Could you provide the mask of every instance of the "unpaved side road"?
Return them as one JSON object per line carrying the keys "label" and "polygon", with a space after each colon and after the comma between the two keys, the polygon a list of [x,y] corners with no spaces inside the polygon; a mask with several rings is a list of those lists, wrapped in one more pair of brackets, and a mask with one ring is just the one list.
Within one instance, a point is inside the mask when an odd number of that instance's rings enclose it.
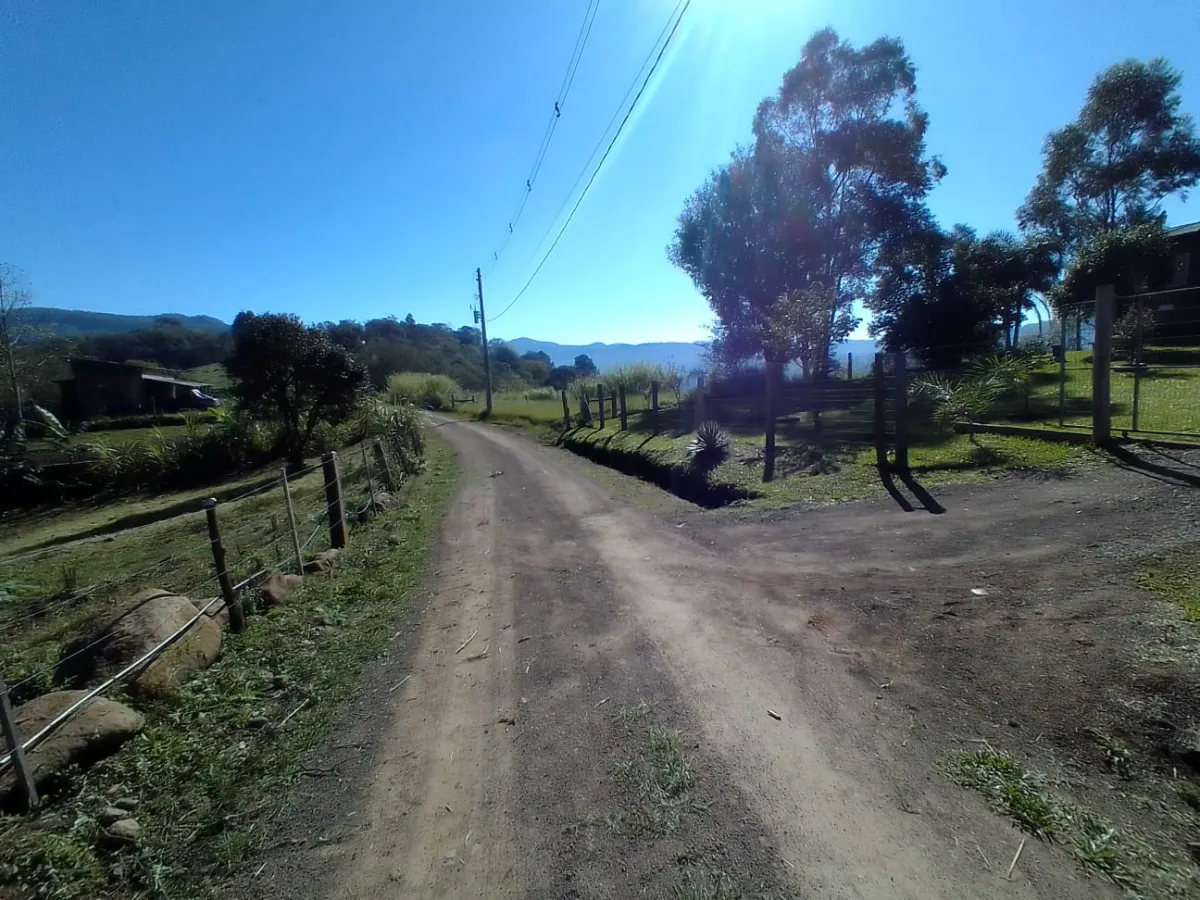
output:
{"label": "unpaved side road", "polygon": [[[463,487],[449,512],[424,611],[413,635],[397,634],[395,654],[376,673],[329,755],[337,761],[299,791],[277,853],[254,882],[258,895],[342,898],[667,897],[692,861],[733,873],[742,884],[785,896],[859,898],[1115,897],[1106,885],[1084,878],[1063,853],[1031,839],[1013,879],[1004,876],[1020,837],[975,797],[947,783],[924,741],[912,740],[918,718],[869,677],[881,660],[850,642],[828,594],[887,590],[891,570],[912,575],[919,562],[903,558],[904,513],[878,504],[860,512],[878,518],[871,540],[822,541],[822,554],[799,559],[791,547],[738,547],[739,528],[703,524],[683,503],[646,512],[582,461],[494,427],[456,422],[439,428],[463,460]],[[705,809],[667,838],[630,834],[603,824],[625,802],[611,774],[636,748],[638,736],[621,715],[644,699],[656,718],[679,730],[697,773],[696,791]],[[925,519],[920,528],[954,530],[953,516]],[[810,515],[814,531],[828,529],[820,511]],[[851,506],[835,514],[854,522]]]}

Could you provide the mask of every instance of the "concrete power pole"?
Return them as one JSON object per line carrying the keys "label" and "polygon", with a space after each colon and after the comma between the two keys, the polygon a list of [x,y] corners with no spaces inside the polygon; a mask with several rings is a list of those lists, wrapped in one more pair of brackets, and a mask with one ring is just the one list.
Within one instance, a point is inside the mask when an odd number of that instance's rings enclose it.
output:
{"label": "concrete power pole", "polygon": [[486,325],[486,316],[484,304],[484,294],[482,284],[481,271],[478,267],[476,271],[479,303],[479,314],[482,338],[485,379],[486,413],[489,417],[493,410],[493,402],[492,385],[490,373],[490,358]]}

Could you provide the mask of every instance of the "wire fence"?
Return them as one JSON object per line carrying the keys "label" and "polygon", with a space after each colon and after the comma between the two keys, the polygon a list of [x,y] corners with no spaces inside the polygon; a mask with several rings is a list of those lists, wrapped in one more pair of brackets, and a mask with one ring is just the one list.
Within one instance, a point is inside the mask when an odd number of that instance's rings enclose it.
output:
{"label": "wire fence", "polygon": [[[1200,439],[1200,288],[1183,288],[1116,297],[1111,339],[1111,353],[1106,375],[1111,431],[1132,437],[1158,436]],[[1092,430],[1096,403],[1096,373],[1094,353],[1096,304],[1092,301],[1065,306],[1049,328],[1048,359],[1033,370],[1020,404],[1000,403],[992,416],[999,423],[1018,422],[1071,430]]]}
{"label": "wire fence", "polygon": [[[329,455],[319,464],[279,476],[223,502],[206,501],[201,509],[149,525],[0,560],[0,720],[16,734],[10,702],[21,703],[62,685],[73,661],[99,651],[114,636],[111,625],[138,605],[137,599],[149,588],[192,599],[198,610],[188,623],[88,692],[31,737],[8,743],[8,753],[0,758],[0,775],[15,764],[31,805],[37,792],[21,760],[71,717],[114,685],[132,681],[203,617],[228,612],[232,631],[246,613],[254,614],[256,588],[271,571],[303,573],[309,556],[322,549],[345,547],[350,528],[370,516],[383,501],[382,494],[398,487],[384,444],[376,440]],[[108,617],[115,618],[102,633],[78,647],[79,634],[88,635]],[[85,572],[90,583],[80,584]]]}

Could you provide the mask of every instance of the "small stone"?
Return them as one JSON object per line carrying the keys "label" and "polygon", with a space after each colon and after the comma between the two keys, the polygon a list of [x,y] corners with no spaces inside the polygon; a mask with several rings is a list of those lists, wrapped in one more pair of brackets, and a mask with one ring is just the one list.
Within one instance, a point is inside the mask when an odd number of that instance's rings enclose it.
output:
{"label": "small stone", "polygon": [[266,727],[270,724],[270,720],[266,716],[257,715],[250,718],[247,722],[247,727],[254,729],[261,729]]}
{"label": "small stone", "polygon": [[287,690],[292,686],[293,681],[288,675],[275,675],[272,680],[272,684],[275,689],[282,690]]}
{"label": "small stone", "polygon": [[128,797],[123,797],[114,801],[113,806],[122,810],[131,811],[136,811],[140,805],[140,801],[134,798]]}
{"label": "small stone", "polygon": [[107,807],[97,815],[97,820],[102,826],[107,828],[119,821],[131,817],[130,811],[115,807]]}
{"label": "small stone", "polygon": [[141,826],[134,818],[126,818],[114,822],[107,830],[107,834],[118,841],[124,843],[136,843],[140,837]]}

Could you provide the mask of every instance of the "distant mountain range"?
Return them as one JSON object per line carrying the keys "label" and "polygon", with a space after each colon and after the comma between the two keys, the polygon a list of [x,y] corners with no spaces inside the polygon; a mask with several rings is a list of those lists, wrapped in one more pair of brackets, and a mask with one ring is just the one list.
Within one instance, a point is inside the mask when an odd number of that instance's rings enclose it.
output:
{"label": "distant mountain range", "polygon": [[[672,362],[685,371],[706,367],[704,356],[706,348],[701,343],[668,342],[633,344],[612,344],[596,343],[585,345],[565,345],[526,338],[520,338],[507,342],[520,353],[544,351],[556,365],[572,365],[577,355],[586,354],[602,372],[634,362],[645,362],[662,365]],[[834,353],[840,364],[845,364],[847,354],[854,354],[857,366],[866,365],[878,348],[875,342],[867,340],[851,340],[840,345]]]}
{"label": "distant mountain range", "polygon": [[24,320],[59,337],[74,337],[99,334],[120,333],[155,327],[159,320],[164,317],[176,320],[185,328],[221,333],[228,330],[230,326],[217,318],[206,316],[190,316],[168,313],[141,316],[41,307],[30,307],[22,313]]}

